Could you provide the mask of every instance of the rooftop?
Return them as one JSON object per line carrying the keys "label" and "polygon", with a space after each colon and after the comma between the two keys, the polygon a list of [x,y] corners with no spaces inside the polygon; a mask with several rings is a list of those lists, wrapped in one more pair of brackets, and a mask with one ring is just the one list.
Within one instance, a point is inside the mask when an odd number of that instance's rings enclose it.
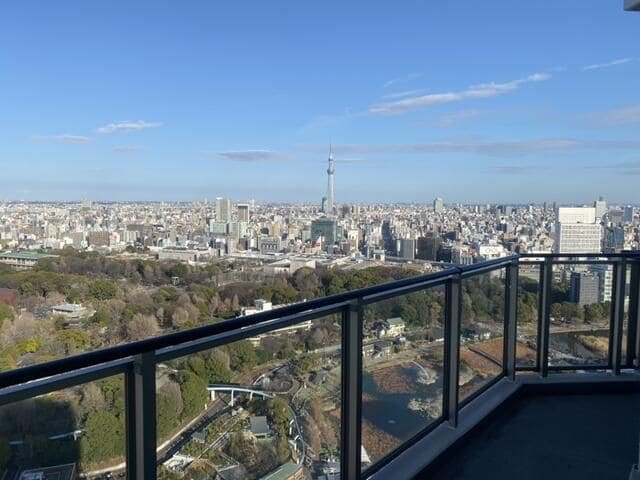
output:
{"label": "rooftop", "polygon": [[32,260],[36,261],[45,258],[50,257],[54,257],[55,255],[46,254],[35,252],[20,251],[18,252],[5,251],[0,253],[0,258],[17,259]]}
{"label": "rooftop", "polygon": [[264,435],[269,433],[269,429],[266,416],[255,416],[250,418],[250,428],[251,432],[255,435]]}
{"label": "rooftop", "polygon": [[278,468],[272,472],[261,478],[261,480],[289,480],[290,477],[299,471],[302,467],[301,465],[290,463],[286,463]]}

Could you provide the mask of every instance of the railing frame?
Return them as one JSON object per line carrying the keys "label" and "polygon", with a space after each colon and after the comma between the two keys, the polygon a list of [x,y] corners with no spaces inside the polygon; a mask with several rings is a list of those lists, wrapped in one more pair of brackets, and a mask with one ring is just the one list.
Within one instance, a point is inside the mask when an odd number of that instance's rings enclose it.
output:
{"label": "railing frame", "polygon": [[[340,461],[343,478],[356,479],[369,476],[442,424],[457,429],[460,409],[499,381],[516,382],[517,321],[519,265],[524,263],[540,266],[538,333],[535,369],[543,381],[552,371],[609,369],[613,375],[620,375],[622,368],[639,368],[640,336],[640,253],[622,253],[618,254],[535,254],[509,257],[471,266],[455,266],[439,272],[327,297],[168,335],[101,350],[0,374],[0,406],[116,375],[123,375],[125,384],[126,456],[129,479],[156,479],[156,367],[160,363],[299,323],[336,314],[342,316],[341,375],[342,379]],[[361,472],[363,343],[364,309],[366,305],[436,287],[445,287],[443,390],[442,417],[365,472]],[[581,264],[587,263],[613,264],[614,272],[608,365],[549,366],[549,337],[554,265]],[[463,280],[498,270],[505,270],[505,298],[503,370],[497,377],[464,401],[459,400],[459,381]],[[625,315],[626,271],[630,272],[628,317]],[[625,318],[628,322],[625,362],[622,355]]]}

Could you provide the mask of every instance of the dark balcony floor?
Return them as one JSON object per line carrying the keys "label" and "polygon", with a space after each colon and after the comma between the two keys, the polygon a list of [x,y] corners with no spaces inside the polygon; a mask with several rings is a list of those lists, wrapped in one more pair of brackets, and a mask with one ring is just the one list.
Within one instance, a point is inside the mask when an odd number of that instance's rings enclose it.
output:
{"label": "dark balcony floor", "polygon": [[489,419],[458,446],[453,449],[431,469],[420,477],[437,480],[468,479],[515,479],[519,480],[536,479],[627,480],[633,463],[638,460],[638,441],[640,430],[640,393],[622,394],[554,395],[537,395],[524,397],[509,403],[504,410]]}

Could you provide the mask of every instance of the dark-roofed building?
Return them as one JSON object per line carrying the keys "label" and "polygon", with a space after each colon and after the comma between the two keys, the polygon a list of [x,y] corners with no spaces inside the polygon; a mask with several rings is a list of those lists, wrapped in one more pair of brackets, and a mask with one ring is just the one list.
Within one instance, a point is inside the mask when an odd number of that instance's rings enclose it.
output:
{"label": "dark-roofed building", "polygon": [[250,430],[254,437],[258,439],[265,439],[269,437],[271,433],[270,429],[268,425],[266,416],[254,416],[249,418],[250,426]]}
{"label": "dark-roofed building", "polygon": [[275,470],[265,476],[262,477],[261,480],[301,480],[305,478],[304,470],[302,465],[291,463],[286,463],[279,467]]}

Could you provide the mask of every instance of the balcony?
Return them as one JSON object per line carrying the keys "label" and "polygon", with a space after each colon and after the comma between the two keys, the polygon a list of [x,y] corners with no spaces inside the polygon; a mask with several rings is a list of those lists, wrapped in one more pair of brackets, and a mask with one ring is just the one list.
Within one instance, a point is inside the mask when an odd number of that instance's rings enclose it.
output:
{"label": "balcony", "polygon": [[[60,455],[23,465],[17,453],[9,464],[6,480],[19,477],[28,468],[72,465],[94,479],[113,474],[135,479],[154,479],[165,474],[179,462],[203,461],[224,478],[247,476],[266,478],[387,479],[392,478],[626,478],[637,463],[640,404],[639,346],[640,253],[620,254],[525,255],[509,257],[370,287],[20,369],[0,374],[0,405],[4,411],[35,398],[57,414],[41,418],[42,444],[60,441]],[[239,369],[233,380],[209,382],[196,398],[206,397],[206,406],[182,404],[182,411],[192,411],[177,431],[166,426],[167,379],[186,364],[194,371],[201,367],[192,358],[230,345],[244,345],[232,351],[231,368],[235,368],[233,355],[251,355],[248,340],[254,345],[277,344],[276,353],[264,358],[252,358],[251,368]],[[113,378],[111,403],[122,403],[122,423],[105,430],[102,444],[92,444],[85,438],[91,425],[73,422],[80,415],[59,409],[60,390],[87,397],[90,392],[73,390],[87,384]],[[249,473],[227,449],[212,457],[205,454],[235,439],[252,434],[259,451],[270,438],[278,438],[274,469],[265,473]],[[78,465],[74,455],[108,447],[111,460]],[[5,432],[16,451],[23,447],[26,428],[17,421],[16,431]],[[94,413],[107,409],[105,394],[91,405]],[[245,428],[243,406],[265,413],[247,418]],[[597,297],[587,286],[595,277],[600,282]],[[182,377],[182,385],[200,385]],[[48,429],[48,423],[61,422],[61,427]],[[213,365],[221,357],[207,354]],[[317,365],[307,369],[311,354]]]}

